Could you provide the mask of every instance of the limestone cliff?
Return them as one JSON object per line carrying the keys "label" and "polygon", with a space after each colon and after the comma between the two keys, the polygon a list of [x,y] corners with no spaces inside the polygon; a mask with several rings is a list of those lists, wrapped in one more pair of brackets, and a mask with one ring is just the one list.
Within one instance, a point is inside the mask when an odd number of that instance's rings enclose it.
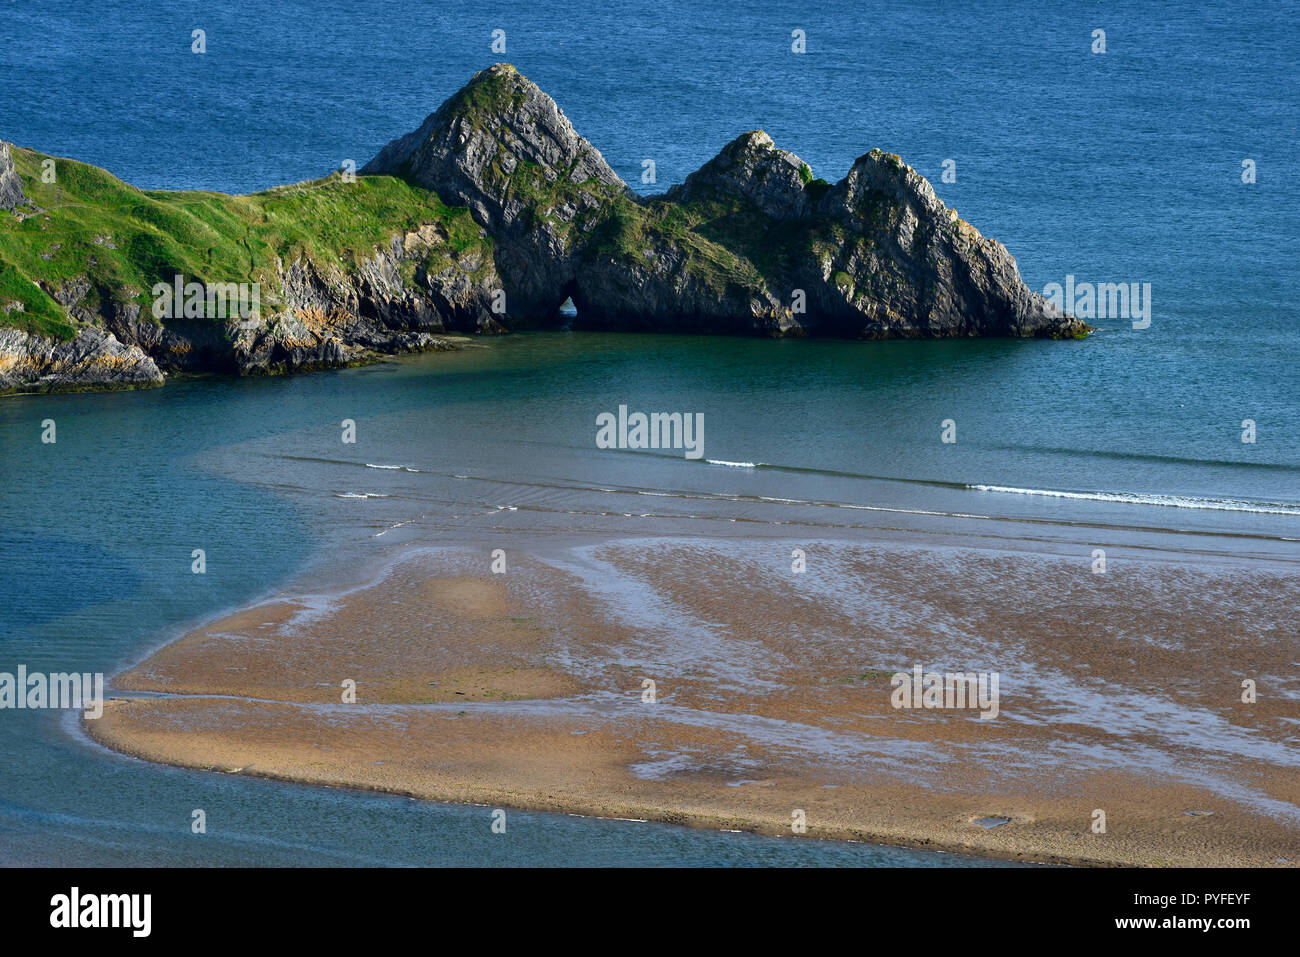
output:
{"label": "limestone cliff", "polygon": [[814,179],[809,166],[758,130],[743,134],[667,195],[643,199],[633,196],[593,146],[577,134],[553,100],[509,65],[500,64],[479,73],[415,131],[387,145],[361,172],[399,176],[436,191],[447,204],[465,206],[494,240],[497,268],[509,297],[505,322],[554,321],[558,304],[571,295],[578,312],[578,325],[589,327],[863,338],[989,336],[1081,337],[1088,326],[1063,315],[1025,285],[1006,247],[982,235],[938,200],[928,182],[894,155],[871,150],[835,185]]}
{"label": "limestone cliff", "polygon": [[21,180],[13,163],[8,144],[0,141],[0,211],[14,210],[19,207],[26,206],[28,202],[24,193]]}

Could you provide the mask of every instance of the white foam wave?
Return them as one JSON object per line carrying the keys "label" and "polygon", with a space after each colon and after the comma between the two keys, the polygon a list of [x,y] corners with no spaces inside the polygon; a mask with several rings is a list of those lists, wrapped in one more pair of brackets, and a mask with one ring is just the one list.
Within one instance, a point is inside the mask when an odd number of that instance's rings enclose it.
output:
{"label": "white foam wave", "polygon": [[968,485],[969,490],[1038,496],[1056,498],[1195,509],[1229,511],[1300,516],[1300,506],[1280,503],[1142,493],[1114,492],[1079,492],[984,485]]}

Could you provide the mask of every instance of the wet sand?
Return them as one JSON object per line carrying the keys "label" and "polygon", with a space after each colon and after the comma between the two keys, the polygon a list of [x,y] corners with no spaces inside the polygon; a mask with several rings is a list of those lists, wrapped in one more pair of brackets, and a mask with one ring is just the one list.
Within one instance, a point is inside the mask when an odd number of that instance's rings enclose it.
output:
{"label": "wet sand", "polygon": [[[897,544],[662,539],[508,552],[509,573],[491,574],[489,548],[411,551],[373,582],[332,595],[285,598],[243,610],[189,634],[118,677],[103,719],[83,723],[94,740],[156,762],[454,801],[791,834],[793,812],[804,811],[806,836],[874,841],[1039,861],[1099,864],[1293,866],[1300,857],[1300,724],[1293,610],[1300,605],[1300,580],[1282,569],[1123,561],[1093,575],[1090,558]],[[889,676],[918,664],[928,671],[997,672],[999,716],[982,721],[976,709],[895,709]],[[797,545],[807,554],[807,572],[792,573],[790,551]],[[1257,682],[1258,702],[1241,702],[1243,679]],[[356,682],[356,703],[342,701],[348,680]],[[1105,811],[1105,833],[1093,832],[1096,811]],[[643,700],[646,680],[655,682],[655,701]]]}

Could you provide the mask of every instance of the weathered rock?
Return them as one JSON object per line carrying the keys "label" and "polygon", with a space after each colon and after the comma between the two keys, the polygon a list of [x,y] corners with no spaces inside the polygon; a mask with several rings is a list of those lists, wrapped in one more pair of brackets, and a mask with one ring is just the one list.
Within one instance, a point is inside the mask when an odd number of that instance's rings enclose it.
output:
{"label": "weathered rock", "polygon": [[672,201],[685,202],[710,198],[715,191],[733,195],[751,204],[762,213],[774,219],[801,219],[812,214],[812,204],[805,183],[812,178],[810,168],[793,153],[776,148],[768,134],[760,130],[745,133],[724,147],[718,156],[687,177],[684,184],[670,189],[666,197]]}
{"label": "weathered rock", "polygon": [[986,336],[1081,336],[1089,330],[1027,288],[1005,246],[984,237],[940,202],[926,180],[894,155],[872,150],[835,186],[813,178],[811,168],[759,130],[743,134],[664,197],[635,198],[591,144],[578,135],[551,98],[507,64],[480,72],[414,132],[390,143],[361,172],[394,174],[436,191],[447,204],[467,206],[493,240],[497,272],[508,295],[507,323],[559,322],[558,305],[572,296],[580,327],[862,338]]}
{"label": "weathered rock", "polygon": [[627,194],[627,187],[593,146],[575,132],[569,120],[549,96],[507,64],[499,64],[477,74],[414,132],[393,141],[361,169],[361,173],[398,175],[435,192],[449,205],[466,207],[493,239],[495,263],[505,290],[508,316],[517,321],[553,321],[577,274],[582,240],[613,197]]}
{"label": "weathered rock", "polygon": [[580,320],[606,327],[773,335],[826,335],[853,338],[926,338],[980,336],[1079,336],[1087,333],[1087,325],[1067,317],[1023,284],[1016,264],[1003,245],[985,237],[941,203],[926,180],[898,158],[875,149],[858,160],[848,175],[834,187],[814,180],[795,155],[776,149],[767,135],[756,132],[739,137],[681,186],[646,204],[652,213],[658,205],[680,204],[695,230],[740,259],[734,269],[701,262],[693,242],[653,235],[640,256],[593,257],[576,284]]}
{"label": "weathered rock", "polygon": [[0,393],[76,391],[91,389],[131,389],[163,385],[163,376],[154,362],[139,347],[121,344],[112,334],[97,328],[82,329],[73,340],[61,342],[14,328],[0,328]]}
{"label": "weathered rock", "polygon": [[790,310],[764,282],[728,276],[697,268],[699,258],[690,247],[653,234],[637,244],[640,250],[618,255],[591,250],[576,281],[572,296],[577,310],[576,325],[589,329],[699,333],[783,335],[799,327],[788,315]]}
{"label": "weathered rock", "polygon": [[1023,283],[1014,260],[1000,242],[986,238],[938,199],[928,181],[896,156],[873,150],[857,160],[847,176],[828,191],[817,207],[817,217],[830,223],[814,242],[814,262],[796,278],[810,282],[817,311],[835,328],[845,328],[870,337],[1035,336],[1073,336],[1087,333],[1087,325],[1067,317]]}
{"label": "weathered rock", "polygon": [[0,141],[0,210],[11,210],[30,204],[23,191],[21,179],[16,171],[7,142]]}
{"label": "weathered rock", "polygon": [[[277,259],[278,289],[266,290],[259,317],[212,320],[169,319],[162,325],[132,302],[122,306],[108,300],[98,316],[122,341],[138,345],[168,371],[214,370],[242,374],[267,374],[337,367],[367,361],[378,356],[450,348],[447,332],[502,332],[491,312],[491,292],[501,286],[491,262],[482,260],[474,249],[462,254],[448,249],[442,259],[429,259],[430,250],[442,253],[446,237],[432,224],[392,238],[391,242],[351,272],[337,263],[318,264],[298,258],[287,264]],[[59,292],[60,302],[76,317],[88,285],[74,284]],[[408,283],[402,273],[413,269],[413,281]]]}

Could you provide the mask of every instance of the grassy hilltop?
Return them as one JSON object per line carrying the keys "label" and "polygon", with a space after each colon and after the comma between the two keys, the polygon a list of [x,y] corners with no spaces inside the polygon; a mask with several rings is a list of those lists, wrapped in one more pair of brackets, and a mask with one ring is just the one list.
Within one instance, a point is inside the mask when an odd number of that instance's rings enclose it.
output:
{"label": "grassy hilltop", "polygon": [[[277,258],[357,267],[393,236],[432,223],[444,232],[450,252],[461,253],[476,245],[489,255],[489,246],[465,208],[449,209],[434,193],[392,177],[367,176],[345,183],[340,174],[244,196],[204,191],[139,190],[96,166],[15,147],[10,149],[27,198],[40,212],[22,218],[0,215],[0,303],[20,302],[24,309],[0,311],[0,324],[64,340],[72,338],[77,330],[55,295],[68,285],[84,279],[91,286],[83,304],[89,312],[101,311],[107,300],[138,303],[142,317],[152,318],[152,286],[178,275],[200,282],[259,282],[274,291]],[[55,183],[43,183],[41,173],[46,160],[54,162]]]}

